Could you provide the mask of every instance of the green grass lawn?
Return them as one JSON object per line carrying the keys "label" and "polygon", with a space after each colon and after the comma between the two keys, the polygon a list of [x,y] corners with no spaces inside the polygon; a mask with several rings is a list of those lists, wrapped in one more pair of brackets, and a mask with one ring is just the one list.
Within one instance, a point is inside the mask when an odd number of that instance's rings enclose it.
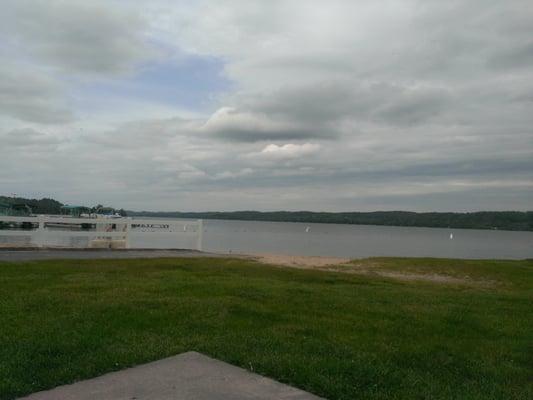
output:
{"label": "green grass lawn", "polygon": [[[270,267],[243,260],[217,259],[145,259],[141,260],[48,261],[25,263],[0,263],[0,399],[8,399],[191,350],[195,350],[331,399],[533,399],[533,261],[476,261],[413,259],[374,259],[358,261],[383,270],[449,275],[471,279],[468,284],[403,281],[376,276]],[[491,283],[477,285],[477,280]]]}

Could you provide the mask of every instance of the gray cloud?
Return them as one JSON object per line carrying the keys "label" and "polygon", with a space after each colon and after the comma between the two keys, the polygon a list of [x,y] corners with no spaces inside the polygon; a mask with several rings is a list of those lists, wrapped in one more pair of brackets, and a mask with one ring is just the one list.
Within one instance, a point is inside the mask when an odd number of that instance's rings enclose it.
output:
{"label": "gray cloud", "polygon": [[403,91],[399,96],[384,101],[385,104],[376,111],[377,117],[382,119],[392,125],[417,125],[430,122],[440,114],[447,111],[450,107],[452,101],[452,97],[446,90],[428,88],[430,89],[415,89]]}
{"label": "gray cloud", "polygon": [[[10,191],[58,197],[67,202],[112,202],[120,207],[155,209],[302,209],[345,210],[382,208],[431,210],[531,208],[533,143],[531,101],[533,94],[533,72],[529,68],[533,20],[528,1],[393,1],[389,2],[334,0],[327,2],[282,1],[174,2],[155,0],[142,6],[147,15],[141,20],[136,2],[11,2],[3,17],[0,34],[6,40],[1,50],[15,57],[11,67],[1,66],[0,114],[4,116],[1,134],[0,184]],[[232,91],[209,99],[215,104],[210,113],[185,113],[166,106],[164,113],[148,98],[128,108],[129,97],[116,98],[122,109],[88,110],[79,107],[87,93],[76,91],[80,76],[90,93],[92,79],[132,71],[149,53],[146,38],[171,52],[212,57],[224,61],[224,77],[233,80]],[[165,74],[163,81],[172,89],[172,79]],[[144,105],[154,105],[154,113]]]}
{"label": "gray cloud", "polygon": [[154,148],[165,147],[163,146],[177,136],[184,134],[190,134],[193,124],[189,121],[178,118],[169,118],[171,119],[134,120],[121,124],[113,129],[98,133],[90,132],[83,136],[83,142],[97,146],[111,146],[117,148],[131,148],[135,149],[144,148]]}
{"label": "gray cloud", "polygon": [[18,64],[5,62],[0,67],[0,114],[12,117],[26,121],[46,124],[55,123],[62,123],[71,121],[74,117],[72,112],[68,107],[63,94],[63,87],[51,78],[37,70],[30,70],[25,66]]}
{"label": "gray cloud", "polygon": [[327,139],[332,137],[332,131],[324,124],[314,126],[307,121],[289,116],[285,117],[281,117],[264,112],[252,110],[246,108],[240,109],[229,107],[223,107],[216,111],[199,130],[219,139],[240,142],[276,141],[297,140],[303,140],[313,138],[320,138]]}
{"label": "gray cloud", "polygon": [[24,128],[22,129],[14,129],[3,134],[0,134],[0,141],[6,146],[10,146],[18,148],[27,147],[33,147],[43,151],[49,151],[48,146],[54,146],[63,143],[61,139],[53,135],[48,135],[30,128]]}
{"label": "gray cloud", "polygon": [[531,68],[533,65],[533,40],[528,43],[520,46],[515,46],[508,50],[502,51],[489,59],[489,64],[497,68],[506,70],[510,69],[511,70],[521,68]]}
{"label": "gray cloud", "polygon": [[133,65],[145,59],[149,52],[141,34],[146,25],[137,13],[123,11],[111,2],[94,1],[26,0],[9,0],[3,4],[0,31],[8,43],[49,64],[70,73],[111,74],[129,71]]}
{"label": "gray cloud", "polygon": [[[385,82],[375,83],[367,83],[355,80],[320,82],[304,85],[284,87],[272,92],[266,92],[231,98],[231,102],[238,104],[238,108],[223,108],[216,112],[207,123],[207,131],[220,139],[245,142],[319,139],[324,140],[336,140],[342,133],[344,124],[349,123],[353,126],[364,123],[387,124],[391,126],[408,126],[426,124],[434,121],[453,109],[454,96],[450,90],[432,86],[410,87],[389,84]],[[352,130],[351,134],[357,133]]]}
{"label": "gray cloud", "polygon": [[327,82],[318,82],[303,86],[283,87],[269,94],[264,93],[251,96],[246,100],[254,111],[260,111],[274,115],[301,121],[309,121],[311,125],[318,122],[320,123],[333,121],[366,111],[370,108],[370,104],[377,102],[376,96],[372,96],[372,91],[358,86],[354,87],[354,83],[347,81],[331,81]]}

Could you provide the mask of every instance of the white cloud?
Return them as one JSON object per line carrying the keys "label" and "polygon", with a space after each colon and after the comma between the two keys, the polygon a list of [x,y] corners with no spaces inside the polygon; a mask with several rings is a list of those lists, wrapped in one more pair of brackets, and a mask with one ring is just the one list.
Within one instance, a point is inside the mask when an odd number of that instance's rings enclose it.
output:
{"label": "white cloud", "polygon": [[312,143],[295,144],[289,143],[282,145],[270,144],[265,147],[259,154],[260,156],[268,158],[279,159],[287,159],[298,158],[311,155],[318,152],[320,149],[320,145]]}

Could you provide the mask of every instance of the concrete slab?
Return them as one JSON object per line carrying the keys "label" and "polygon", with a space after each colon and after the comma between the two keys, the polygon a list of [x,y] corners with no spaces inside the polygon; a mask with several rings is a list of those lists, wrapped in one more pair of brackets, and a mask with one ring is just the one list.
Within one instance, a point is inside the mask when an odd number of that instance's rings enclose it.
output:
{"label": "concrete slab", "polygon": [[49,391],[39,392],[19,400],[174,400],[316,400],[321,399],[311,394],[220,361],[195,352],[188,352],[183,354],[83,381],[74,384],[62,386]]}
{"label": "concrete slab", "polygon": [[0,261],[15,262],[19,262],[41,260],[64,259],[126,259],[149,258],[170,258],[183,257],[187,258],[204,257],[241,257],[237,255],[220,254],[204,252],[192,250],[152,250],[154,249],[124,250],[94,249],[81,249],[77,250],[65,249],[33,249],[29,250],[23,249],[0,249]]}

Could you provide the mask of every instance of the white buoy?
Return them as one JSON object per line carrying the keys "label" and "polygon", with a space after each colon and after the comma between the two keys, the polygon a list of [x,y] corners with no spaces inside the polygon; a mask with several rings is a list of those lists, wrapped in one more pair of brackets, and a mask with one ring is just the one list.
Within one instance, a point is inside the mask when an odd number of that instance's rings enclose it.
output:
{"label": "white buoy", "polygon": [[450,237],[449,237],[451,241],[453,238],[453,233],[450,233]]}
{"label": "white buoy", "polygon": [[310,231],[310,227],[309,226],[305,228],[307,229],[305,231],[306,233]]}

